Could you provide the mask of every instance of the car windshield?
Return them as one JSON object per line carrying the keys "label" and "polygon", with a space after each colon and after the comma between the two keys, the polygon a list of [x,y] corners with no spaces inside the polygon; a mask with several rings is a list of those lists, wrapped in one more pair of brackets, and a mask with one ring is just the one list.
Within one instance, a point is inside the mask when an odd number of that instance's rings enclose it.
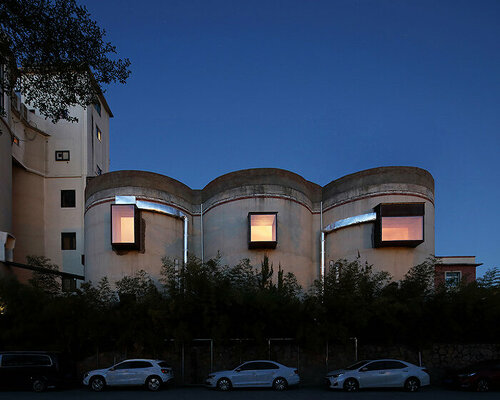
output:
{"label": "car windshield", "polygon": [[368,362],[370,361],[368,360],[362,360],[364,361],[360,361],[345,368],[347,370],[354,370],[360,368]]}

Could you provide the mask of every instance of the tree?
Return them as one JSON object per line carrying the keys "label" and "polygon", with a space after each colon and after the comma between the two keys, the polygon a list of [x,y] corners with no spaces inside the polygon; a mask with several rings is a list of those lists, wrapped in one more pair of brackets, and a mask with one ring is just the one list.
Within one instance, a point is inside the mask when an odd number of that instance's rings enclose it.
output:
{"label": "tree", "polygon": [[[29,281],[32,286],[38,289],[40,289],[51,295],[58,295],[61,291],[61,283],[60,278],[56,277],[54,274],[36,271],[34,271],[32,277]],[[27,264],[32,266],[39,267],[45,269],[49,271],[58,271],[59,269],[58,265],[51,263],[51,260],[43,256],[27,256]]]}
{"label": "tree", "polygon": [[0,5],[0,64],[7,65],[1,83],[3,90],[12,96],[14,91],[20,91],[25,97],[25,101],[54,122],[63,119],[76,122],[76,117],[70,116],[68,111],[70,106],[79,105],[84,107],[97,102],[97,95],[104,90],[100,86],[116,82],[125,83],[130,73],[128,59],[111,59],[110,55],[116,53],[116,48],[104,40],[105,31],[98,26],[84,6],[77,5],[75,0],[1,0]]}

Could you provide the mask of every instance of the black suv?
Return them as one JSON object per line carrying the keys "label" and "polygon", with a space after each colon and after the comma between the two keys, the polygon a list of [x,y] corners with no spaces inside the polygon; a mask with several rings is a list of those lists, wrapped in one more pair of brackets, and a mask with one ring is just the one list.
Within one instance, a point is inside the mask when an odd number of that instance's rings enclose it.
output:
{"label": "black suv", "polygon": [[49,387],[57,386],[56,387],[66,386],[74,379],[73,369],[67,358],[58,353],[46,352],[39,352],[20,351],[16,352],[0,352],[0,386],[3,388],[18,388],[16,387],[30,388],[37,393],[45,390]]}

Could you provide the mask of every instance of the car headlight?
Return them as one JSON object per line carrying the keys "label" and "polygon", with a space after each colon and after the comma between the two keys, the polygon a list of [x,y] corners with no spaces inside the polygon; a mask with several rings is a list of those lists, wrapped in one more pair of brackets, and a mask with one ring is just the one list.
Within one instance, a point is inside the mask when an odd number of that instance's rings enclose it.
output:
{"label": "car headlight", "polygon": [[89,376],[89,372],[86,372],[84,375],[84,379],[88,377]]}
{"label": "car headlight", "polygon": [[339,374],[335,374],[327,375],[327,378],[337,378],[344,375],[344,373],[337,373]]}
{"label": "car headlight", "polygon": [[212,379],[216,376],[214,374],[210,374],[209,376],[208,374],[208,379]]}

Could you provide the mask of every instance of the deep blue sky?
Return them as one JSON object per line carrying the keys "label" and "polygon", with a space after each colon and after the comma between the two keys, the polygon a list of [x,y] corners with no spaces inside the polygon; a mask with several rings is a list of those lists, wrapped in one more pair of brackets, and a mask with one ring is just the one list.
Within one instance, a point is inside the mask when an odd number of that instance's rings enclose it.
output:
{"label": "deep blue sky", "polygon": [[119,1],[81,0],[121,55],[131,59],[132,76],[126,85],[109,87],[106,97],[115,116],[111,123],[111,170],[136,169],[166,174],[197,190],[224,173],[245,168],[272,167],[288,169],[320,185],[359,170],[387,165],[408,165],[428,169],[436,181],[436,255],[475,255],[484,265],[478,272],[500,265],[500,1],[395,1],[333,1],[211,0]]}

